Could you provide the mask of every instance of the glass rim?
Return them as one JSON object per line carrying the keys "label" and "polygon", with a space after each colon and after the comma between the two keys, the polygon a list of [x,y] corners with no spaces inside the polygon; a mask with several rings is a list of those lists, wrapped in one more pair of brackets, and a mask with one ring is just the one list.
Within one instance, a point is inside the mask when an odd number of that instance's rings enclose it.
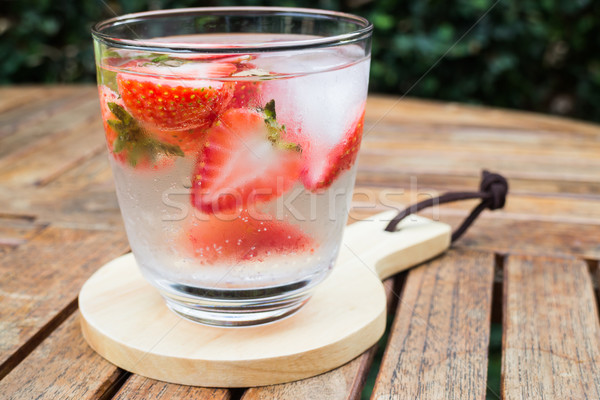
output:
{"label": "glass rim", "polygon": [[[335,11],[307,8],[285,7],[264,7],[241,6],[237,7],[201,7],[159,10],[126,14],[99,22],[92,26],[92,36],[97,40],[108,46],[126,49],[156,52],[191,53],[215,53],[264,52],[298,50],[333,46],[353,43],[368,37],[373,32],[373,24],[365,18],[353,14]],[[240,43],[231,47],[217,46],[213,43],[202,44],[146,41],[138,39],[132,39],[118,38],[114,35],[101,32],[110,27],[167,16],[190,15],[213,15],[221,13],[226,16],[228,12],[255,12],[273,16],[282,15],[329,17],[347,21],[356,24],[359,28],[347,33],[331,36],[289,41],[274,42]],[[231,46],[231,42],[226,45]]]}

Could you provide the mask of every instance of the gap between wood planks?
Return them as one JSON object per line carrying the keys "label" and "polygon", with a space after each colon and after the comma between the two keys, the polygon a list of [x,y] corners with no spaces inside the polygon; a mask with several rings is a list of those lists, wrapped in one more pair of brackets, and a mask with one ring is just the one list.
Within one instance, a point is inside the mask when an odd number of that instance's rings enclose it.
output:
{"label": "gap between wood planks", "polygon": [[595,259],[587,259],[587,258],[583,260],[587,263],[589,273],[591,277],[593,287],[597,305],[597,306],[600,311],[600,261]]}
{"label": "gap between wood planks", "polygon": [[[502,331],[501,327],[503,311],[503,282],[504,268],[507,254],[503,253],[494,253],[494,276],[492,288],[491,318],[490,321],[490,338],[488,344],[487,370],[486,385],[486,398],[500,399],[501,368],[497,368],[497,370],[493,370],[492,365],[495,361],[498,365],[501,361],[501,351]],[[494,333],[498,333],[493,327],[500,325],[499,333],[501,337],[495,339],[500,341],[500,349],[496,348],[496,343],[492,342]]]}
{"label": "gap between wood planks", "polygon": [[[378,343],[376,352],[372,361],[370,368],[365,372],[361,396],[357,396],[356,399],[367,397],[371,397],[375,385],[375,381],[379,373],[382,361],[389,339],[394,320],[404,289],[409,269],[392,277],[394,285],[391,288],[392,295],[388,296],[387,311],[387,321],[385,333]],[[367,384],[371,385],[370,390],[367,386]]]}
{"label": "gap between wood planks", "polygon": [[99,389],[98,392],[99,395],[98,400],[108,400],[113,399],[120,389],[129,378],[133,374],[120,368],[117,368],[115,372],[117,378],[113,380],[113,377],[110,377],[105,383],[107,386],[105,390]]}
{"label": "gap between wood planks", "polygon": [[0,367],[0,380],[4,378],[7,375],[22,361],[60,325],[77,310],[77,298],[75,298],[62,310],[58,313],[47,323],[40,329],[26,342],[10,356],[6,360]]}

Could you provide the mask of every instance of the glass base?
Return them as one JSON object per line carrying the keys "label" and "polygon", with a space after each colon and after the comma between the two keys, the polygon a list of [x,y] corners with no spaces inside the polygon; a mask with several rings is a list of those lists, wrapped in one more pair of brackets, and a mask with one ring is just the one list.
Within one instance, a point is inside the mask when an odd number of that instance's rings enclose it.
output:
{"label": "glass base", "polygon": [[140,269],[145,278],[157,289],[165,300],[167,306],[177,314],[191,321],[211,326],[234,327],[250,326],[270,323],[289,316],[296,312],[309,300],[317,286],[330,274],[332,265],[316,274],[306,276],[300,280],[286,284],[251,288],[210,288],[194,286],[162,278],[156,279],[148,270]]}
{"label": "glass base", "polygon": [[289,316],[300,309],[309,299],[317,282],[308,280],[282,286],[258,289],[234,290],[225,290],[205,289],[178,284],[168,284],[164,281],[158,282],[159,289],[167,304],[171,310],[189,320],[207,325],[232,327],[239,326],[249,326],[269,323]]}
{"label": "glass base", "polygon": [[167,306],[173,311],[186,319],[203,324],[215,326],[232,327],[238,327],[258,325],[273,322],[291,315],[297,311],[311,298],[307,295],[302,297],[283,301],[271,302],[265,302],[253,305],[248,304],[216,305],[206,305],[195,303],[181,302],[169,297],[165,297]]}
{"label": "glass base", "polygon": [[213,300],[193,300],[177,297],[162,292],[167,305],[172,311],[189,320],[203,324],[215,326],[234,327],[249,326],[269,323],[290,316],[301,308],[310,299],[310,294],[281,298],[275,298],[250,301],[229,301],[221,302]]}

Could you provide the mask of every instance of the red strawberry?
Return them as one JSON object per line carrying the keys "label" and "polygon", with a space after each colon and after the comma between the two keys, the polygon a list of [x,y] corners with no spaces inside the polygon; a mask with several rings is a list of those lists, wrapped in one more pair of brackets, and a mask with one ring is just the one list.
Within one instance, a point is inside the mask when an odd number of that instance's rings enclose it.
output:
{"label": "red strawberry", "polygon": [[230,104],[230,108],[258,107],[260,103],[260,90],[261,82],[254,80],[241,80],[235,82],[235,86],[232,100]]}
{"label": "red strawberry", "polygon": [[262,82],[257,78],[269,73],[258,69],[253,64],[245,62],[236,62],[237,71],[233,76],[243,78],[235,82],[233,98],[230,105],[231,108],[235,108],[252,107],[257,108],[261,106],[260,97]]}
{"label": "red strawberry", "polygon": [[216,216],[210,216],[208,220],[195,222],[186,229],[183,234],[184,246],[195,257],[199,258],[203,264],[211,264],[216,262],[227,263],[236,263],[249,260],[262,261],[267,257],[274,255],[285,255],[314,251],[314,241],[298,227],[284,221],[273,220],[266,214],[251,215],[246,209],[239,214],[232,219],[220,219]]}
{"label": "red strawberry", "polygon": [[208,130],[204,144],[200,151],[193,175],[191,201],[195,207],[205,213],[224,212],[257,203],[263,203],[280,196],[294,185],[299,175],[301,168],[300,148],[295,144],[283,142],[281,135],[285,129],[275,122],[274,102],[270,101],[263,112],[247,109],[230,109],[221,116],[216,124]]}
{"label": "red strawberry", "polygon": [[123,164],[127,164],[140,169],[155,169],[165,167],[173,164],[173,156],[184,156],[183,152],[176,146],[157,141],[130,116],[124,109],[122,99],[108,87],[101,85],[99,91],[101,106],[101,110],[109,152],[116,160]]}
{"label": "red strawberry", "polygon": [[306,188],[312,191],[318,191],[326,189],[334,182],[341,173],[351,168],[355,162],[360,146],[363,130],[365,110],[363,105],[357,118],[351,125],[344,136],[343,140],[339,143],[330,151],[326,154],[321,154],[319,146],[309,146],[305,145],[306,150],[303,155],[303,167],[300,178]]}
{"label": "red strawberry", "polygon": [[133,73],[118,73],[117,80],[120,94],[127,109],[136,119],[155,128],[167,131],[172,131],[208,128],[227,107],[232,98],[234,85],[230,82],[222,82],[210,78],[228,77],[236,71],[236,67],[229,63],[186,63],[176,66],[158,64],[145,61],[136,61],[134,66],[129,65],[127,69]]}

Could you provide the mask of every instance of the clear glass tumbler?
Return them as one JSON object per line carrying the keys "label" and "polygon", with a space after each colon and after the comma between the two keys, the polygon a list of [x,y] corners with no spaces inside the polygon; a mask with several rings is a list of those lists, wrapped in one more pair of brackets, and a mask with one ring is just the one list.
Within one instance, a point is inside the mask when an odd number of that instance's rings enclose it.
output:
{"label": "clear glass tumbler", "polygon": [[238,326],[272,322],[298,310],[309,298],[316,285],[328,275],[338,254],[355,178],[355,162],[361,141],[368,83],[372,24],[363,18],[343,13],[308,9],[231,7],[169,10],[125,15],[97,24],[93,29],[101,109],[117,194],[130,245],[143,276],[160,291],[170,309],[192,320],[211,325]]}

